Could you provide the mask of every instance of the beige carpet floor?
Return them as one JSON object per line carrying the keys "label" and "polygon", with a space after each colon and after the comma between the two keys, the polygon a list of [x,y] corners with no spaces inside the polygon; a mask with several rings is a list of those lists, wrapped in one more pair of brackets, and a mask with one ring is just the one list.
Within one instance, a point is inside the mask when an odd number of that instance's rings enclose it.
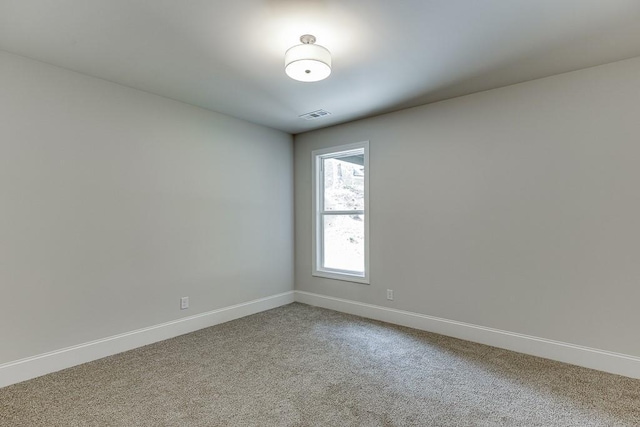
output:
{"label": "beige carpet floor", "polygon": [[640,381],[559,363],[433,334],[395,326],[296,303],[0,389],[0,426],[586,426],[640,426]]}

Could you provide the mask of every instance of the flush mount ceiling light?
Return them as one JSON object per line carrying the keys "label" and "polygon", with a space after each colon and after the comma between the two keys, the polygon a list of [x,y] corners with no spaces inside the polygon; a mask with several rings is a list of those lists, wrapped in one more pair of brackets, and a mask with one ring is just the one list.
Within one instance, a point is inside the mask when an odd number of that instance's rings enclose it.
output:
{"label": "flush mount ceiling light", "polygon": [[285,71],[288,76],[296,80],[306,82],[313,82],[325,79],[331,74],[331,55],[329,51],[322,46],[314,44],[317,39],[312,35],[304,35],[299,38],[302,44],[292,47],[285,52]]}

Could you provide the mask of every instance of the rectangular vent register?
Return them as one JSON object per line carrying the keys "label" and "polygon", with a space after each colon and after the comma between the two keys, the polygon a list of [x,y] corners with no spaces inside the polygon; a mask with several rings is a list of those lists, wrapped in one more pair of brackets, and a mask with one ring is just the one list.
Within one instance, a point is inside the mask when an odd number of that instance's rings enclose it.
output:
{"label": "rectangular vent register", "polygon": [[321,118],[326,116],[331,115],[331,113],[325,110],[321,109],[300,115],[299,118],[307,120],[313,120]]}

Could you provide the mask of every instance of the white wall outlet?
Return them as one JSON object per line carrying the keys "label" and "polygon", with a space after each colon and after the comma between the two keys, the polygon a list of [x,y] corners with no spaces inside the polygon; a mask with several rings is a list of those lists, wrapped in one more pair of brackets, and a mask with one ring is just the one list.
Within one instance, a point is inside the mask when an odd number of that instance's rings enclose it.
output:
{"label": "white wall outlet", "polygon": [[394,299],[393,294],[393,290],[389,289],[387,289],[387,300],[392,300]]}
{"label": "white wall outlet", "polygon": [[180,306],[181,310],[188,309],[189,307],[189,297],[182,297],[180,301]]}

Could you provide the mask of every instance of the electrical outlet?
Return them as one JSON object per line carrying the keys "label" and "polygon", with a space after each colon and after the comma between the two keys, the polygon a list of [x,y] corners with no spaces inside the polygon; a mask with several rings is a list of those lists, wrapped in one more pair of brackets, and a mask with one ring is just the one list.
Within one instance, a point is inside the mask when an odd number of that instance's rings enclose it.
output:
{"label": "electrical outlet", "polygon": [[180,302],[180,306],[181,310],[188,309],[189,307],[189,297],[182,297]]}
{"label": "electrical outlet", "polygon": [[394,299],[393,294],[393,290],[389,289],[387,289],[387,300],[392,300]]}

